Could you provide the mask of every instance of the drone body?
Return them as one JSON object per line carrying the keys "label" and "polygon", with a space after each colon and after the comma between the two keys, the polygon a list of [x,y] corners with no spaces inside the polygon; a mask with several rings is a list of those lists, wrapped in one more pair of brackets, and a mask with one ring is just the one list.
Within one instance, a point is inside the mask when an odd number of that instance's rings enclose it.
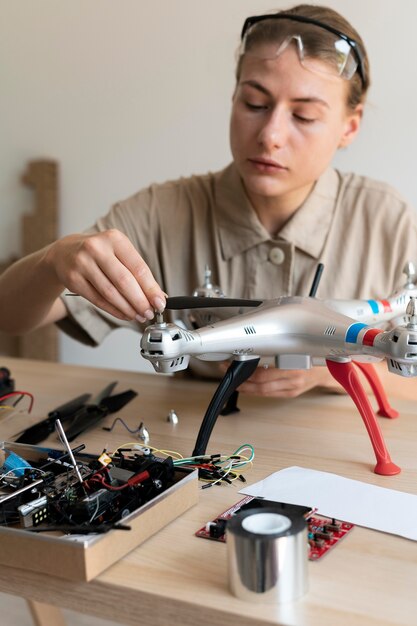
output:
{"label": "drone body", "polygon": [[376,361],[387,358],[389,370],[404,376],[417,376],[417,330],[406,326],[387,331],[367,325],[331,309],[323,302],[312,298],[294,297],[283,297],[276,300],[266,301],[255,309],[238,316],[217,322],[194,331],[185,330],[174,324],[157,323],[145,329],[141,342],[141,355],[150,361],[158,372],[174,372],[187,368],[190,356],[206,360],[223,360],[227,359],[244,360],[266,356],[275,356],[277,367],[284,369],[307,369],[314,365],[324,365],[325,360],[346,361],[352,360]]}
{"label": "drone body", "polygon": [[374,299],[364,300],[323,300],[323,303],[330,308],[356,320],[368,324],[379,324],[393,320],[397,323],[405,323],[407,319],[405,314],[407,305],[411,297],[417,297],[417,289],[414,284],[409,284],[387,299],[381,300]]}
{"label": "drone body", "polygon": [[[222,312],[215,322],[194,330],[187,330],[175,324],[164,323],[161,313],[157,317],[157,322],[145,329],[141,342],[141,355],[150,361],[157,372],[171,373],[187,368],[191,356],[210,361],[231,359],[231,364],[214,395],[202,422],[193,454],[204,454],[215,421],[222,407],[239,385],[251,375],[262,357],[273,357],[279,369],[308,369],[313,365],[326,365],[333,376],[345,389],[353,399],[365,423],[377,460],[374,472],[385,475],[397,474],[400,470],[391,460],[374,412],[351,361],[357,364],[367,377],[379,403],[379,414],[390,418],[397,415],[385,401],[382,386],[369,363],[386,359],[389,371],[407,377],[417,376],[417,316],[415,310],[415,298],[417,291],[413,279],[403,289],[386,300],[335,300],[321,301],[311,297],[282,297],[274,300],[258,301],[235,300],[224,298],[168,298],[167,309],[218,307],[238,307],[238,314],[231,317]],[[389,320],[407,322],[388,331],[368,324],[380,324]],[[252,309],[242,313],[244,306]]]}

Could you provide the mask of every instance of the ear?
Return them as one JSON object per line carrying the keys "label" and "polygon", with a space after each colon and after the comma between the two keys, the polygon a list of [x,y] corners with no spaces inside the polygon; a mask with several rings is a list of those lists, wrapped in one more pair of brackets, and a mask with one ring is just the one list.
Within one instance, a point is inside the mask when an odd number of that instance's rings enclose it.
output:
{"label": "ear", "polygon": [[340,148],[346,147],[351,144],[357,135],[360,129],[360,126],[363,114],[363,104],[359,104],[354,110],[348,113],[345,122],[345,127],[338,146]]}

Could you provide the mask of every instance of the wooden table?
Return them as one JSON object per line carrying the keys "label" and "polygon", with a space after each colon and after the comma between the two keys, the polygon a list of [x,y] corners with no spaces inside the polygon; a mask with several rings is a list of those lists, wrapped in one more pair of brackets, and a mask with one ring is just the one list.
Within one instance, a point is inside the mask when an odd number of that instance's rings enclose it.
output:
{"label": "wooden table", "polygon": [[[251,624],[344,625],[397,625],[417,623],[417,599],[416,586],[417,544],[394,536],[356,527],[345,540],[319,562],[309,564],[309,592],[300,601],[280,606],[255,605],[238,600],[227,589],[226,546],[194,537],[195,531],[240,499],[239,483],[200,491],[200,503],[89,583],[76,583],[16,569],[0,568],[0,590],[27,598],[129,624],[155,626],[206,624],[212,626],[245,626]],[[314,393],[292,401],[240,397],[240,414],[218,418],[208,449],[213,452],[230,453],[243,443],[252,443],[256,452],[255,466],[246,475],[250,484],[277,470],[293,465],[333,472],[343,476],[402,491],[417,493],[417,421],[415,401],[402,397],[391,398],[400,415],[397,420],[379,419],[393,460],[402,467],[402,473],[391,478],[373,474],[374,456],[363,424],[349,397]],[[1,365],[9,368],[17,382],[17,388],[30,391],[36,396],[31,421],[37,421],[51,409],[83,392],[97,393],[108,381],[119,380],[116,391],[134,388],[140,395],[120,413],[133,429],[142,419],[151,434],[151,446],[179,451],[186,455],[191,453],[202,416],[216,384],[162,376],[62,365],[3,357]],[[132,439],[120,425],[111,434],[98,428],[76,442],[87,443],[87,451],[96,452]],[[410,397],[413,381],[398,379],[395,394]],[[2,419],[2,439],[23,427],[18,418],[13,424]],[[171,408],[179,414],[179,423],[174,426],[165,420]],[[113,419],[110,415],[102,424],[109,425]],[[57,443],[52,435],[49,443]]]}

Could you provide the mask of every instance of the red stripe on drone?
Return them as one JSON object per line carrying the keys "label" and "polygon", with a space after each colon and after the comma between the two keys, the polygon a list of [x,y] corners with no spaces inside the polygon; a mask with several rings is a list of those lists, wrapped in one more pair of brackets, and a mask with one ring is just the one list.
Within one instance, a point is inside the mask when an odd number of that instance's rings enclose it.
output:
{"label": "red stripe on drone", "polygon": [[379,329],[370,329],[365,332],[362,342],[363,345],[372,346],[374,345],[374,340],[377,335],[383,331]]}
{"label": "red stripe on drone", "polygon": [[380,300],[381,304],[383,305],[384,311],[386,313],[392,312],[392,309],[390,304],[388,300]]}

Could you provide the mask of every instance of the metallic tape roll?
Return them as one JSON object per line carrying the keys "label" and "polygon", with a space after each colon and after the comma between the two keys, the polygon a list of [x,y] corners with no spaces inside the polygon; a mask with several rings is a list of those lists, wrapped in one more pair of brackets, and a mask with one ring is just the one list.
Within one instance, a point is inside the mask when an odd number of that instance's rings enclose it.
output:
{"label": "metallic tape roll", "polygon": [[241,599],[262,603],[266,602],[279,603],[294,600],[304,594],[308,587],[308,555],[307,524],[302,515],[291,513],[277,513],[275,508],[256,508],[239,512],[227,522],[227,540],[229,583],[232,593]]}

